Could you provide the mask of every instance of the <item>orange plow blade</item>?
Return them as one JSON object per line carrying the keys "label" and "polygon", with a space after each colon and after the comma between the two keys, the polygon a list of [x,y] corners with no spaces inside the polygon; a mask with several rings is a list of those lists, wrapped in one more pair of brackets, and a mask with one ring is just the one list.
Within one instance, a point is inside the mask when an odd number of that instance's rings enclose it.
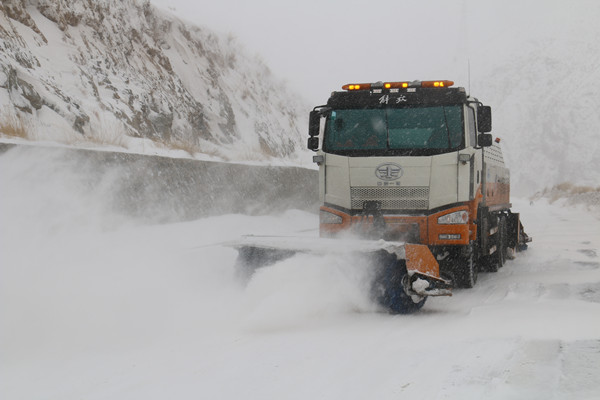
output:
{"label": "orange plow blade", "polygon": [[435,296],[451,296],[451,284],[440,277],[439,264],[427,246],[423,245],[406,243],[404,246],[406,269],[411,282],[410,287],[414,292],[420,295]]}

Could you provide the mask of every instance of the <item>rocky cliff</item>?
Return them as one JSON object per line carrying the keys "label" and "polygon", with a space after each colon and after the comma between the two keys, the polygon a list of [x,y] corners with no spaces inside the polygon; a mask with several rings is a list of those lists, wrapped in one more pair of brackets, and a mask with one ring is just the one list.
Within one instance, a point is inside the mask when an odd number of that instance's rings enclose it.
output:
{"label": "rocky cliff", "polygon": [[304,136],[307,107],[276,78],[259,58],[248,56],[235,40],[187,23],[153,7],[148,1],[126,0],[3,0],[0,9],[0,129],[4,134],[38,140],[55,140],[63,142],[90,142],[132,147],[134,142],[183,149],[191,153],[206,153],[226,159],[262,160],[272,158],[294,158],[304,154]]}

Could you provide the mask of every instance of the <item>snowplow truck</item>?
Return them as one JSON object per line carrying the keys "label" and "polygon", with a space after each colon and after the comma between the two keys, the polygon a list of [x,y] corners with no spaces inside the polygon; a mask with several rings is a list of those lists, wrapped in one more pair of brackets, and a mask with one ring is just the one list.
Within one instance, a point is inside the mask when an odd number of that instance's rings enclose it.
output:
{"label": "snowplow truck", "polygon": [[[448,80],[362,83],[347,84],[333,93],[325,105],[315,107],[310,113],[308,148],[316,152],[313,160],[319,168],[320,224],[320,245],[305,243],[305,251],[340,249],[333,241],[355,242],[338,251],[352,251],[370,254],[378,266],[378,273],[374,283],[374,292],[379,302],[394,313],[412,312],[422,307],[427,296],[450,295],[453,287],[469,288],[475,285],[479,271],[496,271],[518,251],[524,250],[531,239],[524,231],[518,213],[511,212],[509,171],[505,166],[499,141],[490,134],[492,126],[491,109]],[[275,259],[304,250],[301,243],[294,247],[265,243],[265,239],[249,237],[246,243],[238,247],[245,260]]]}

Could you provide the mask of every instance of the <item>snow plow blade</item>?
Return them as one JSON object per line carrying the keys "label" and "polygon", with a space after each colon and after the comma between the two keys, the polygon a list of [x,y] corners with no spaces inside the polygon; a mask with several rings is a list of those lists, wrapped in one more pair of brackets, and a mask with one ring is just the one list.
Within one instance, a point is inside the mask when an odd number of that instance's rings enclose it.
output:
{"label": "snow plow blade", "polygon": [[299,253],[319,255],[335,255],[362,254],[372,258],[382,265],[397,264],[402,272],[401,284],[407,295],[413,296],[413,300],[418,299],[422,300],[427,296],[451,296],[452,284],[440,277],[439,266],[437,261],[426,245],[392,242],[381,240],[365,240],[301,237],[273,236],[259,236],[249,235],[229,245],[239,250],[238,263],[251,270],[251,273],[257,268],[274,264]]}

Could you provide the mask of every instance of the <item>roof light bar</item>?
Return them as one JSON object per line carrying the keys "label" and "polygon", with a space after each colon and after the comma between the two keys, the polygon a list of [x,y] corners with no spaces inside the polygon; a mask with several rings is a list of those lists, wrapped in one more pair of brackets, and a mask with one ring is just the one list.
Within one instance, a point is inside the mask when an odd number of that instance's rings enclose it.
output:
{"label": "roof light bar", "polygon": [[452,86],[455,82],[448,80],[438,80],[436,81],[413,81],[411,82],[407,81],[389,82],[385,82],[382,86],[381,82],[375,83],[357,83],[347,84],[341,87],[344,90],[352,91],[359,90],[370,90],[374,88],[378,88],[393,89],[421,87],[422,88],[443,88]]}

